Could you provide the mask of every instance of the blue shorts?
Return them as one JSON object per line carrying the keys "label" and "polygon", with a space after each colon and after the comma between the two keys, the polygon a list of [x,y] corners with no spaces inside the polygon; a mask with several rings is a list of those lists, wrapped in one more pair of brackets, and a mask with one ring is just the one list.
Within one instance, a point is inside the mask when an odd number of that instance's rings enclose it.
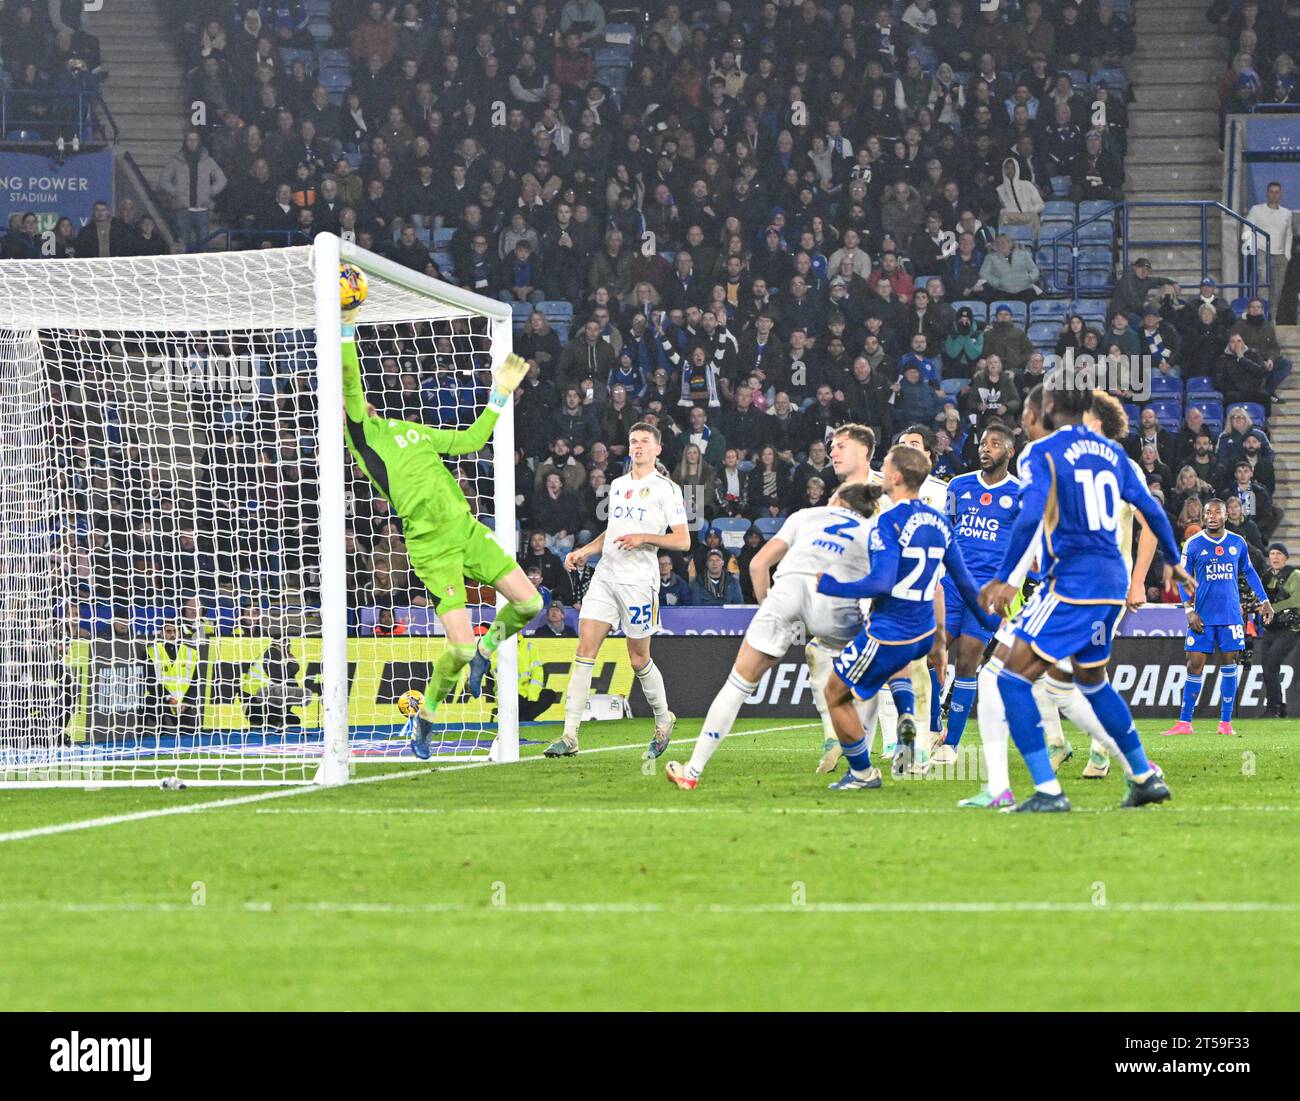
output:
{"label": "blue shorts", "polygon": [[1185,643],[1185,652],[1212,654],[1216,651],[1227,653],[1245,650],[1245,640],[1244,625],[1239,623],[1227,625],[1205,625],[1201,633],[1187,632]]}
{"label": "blue shorts", "polygon": [[[962,635],[977,638],[987,645],[994,632],[986,627],[966,605],[954,583],[945,575],[942,580],[945,604],[945,629],[950,638],[954,639]],[[981,585],[977,580],[976,585]]]}
{"label": "blue shorts", "polygon": [[1055,663],[1070,657],[1074,664],[1083,667],[1094,667],[1106,664],[1110,656],[1112,636],[1119,617],[1124,610],[1124,604],[1070,604],[1040,586],[1028,601],[1017,620],[1015,630],[1016,636],[1029,642],[1039,656]]}
{"label": "blue shorts", "polygon": [[880,642],[869,637],[864,629],[849,643],[835,660],[833,667],[836,674],[861,699],[868,700],[874,697],[885,683],[897,674],[907,669],[913,661],[926,656],[931,650],[934,640],[933,634],[912,642],[893,644]]}

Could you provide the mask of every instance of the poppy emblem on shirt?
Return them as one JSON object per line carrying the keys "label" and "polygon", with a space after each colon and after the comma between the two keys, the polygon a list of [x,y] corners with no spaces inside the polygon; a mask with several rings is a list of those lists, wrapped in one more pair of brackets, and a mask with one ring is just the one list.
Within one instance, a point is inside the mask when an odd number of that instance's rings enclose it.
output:
{"label": "poppy emblem on shirt", "polygon": [[990,493],[985,492],[981,495],[979,500],[981,505],[987,506],[991,504],[993,499]]}
{"label": "poppy emblem on shirt", "polygon": [[1221,546],[1216,547],[1214,552],[1216,556],[1222,556],[1224,553],[1224,548]]}
{"label": "poppy emblem on shirt", "polygon": [[628,489],[625,493],[625,498],[631,500],[633,493],[633,489]]}

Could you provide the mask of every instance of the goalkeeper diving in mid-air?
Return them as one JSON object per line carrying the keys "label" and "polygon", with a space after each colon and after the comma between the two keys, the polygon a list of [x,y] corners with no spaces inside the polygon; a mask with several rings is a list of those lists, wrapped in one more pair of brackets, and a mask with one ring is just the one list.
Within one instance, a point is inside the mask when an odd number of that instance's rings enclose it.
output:
{"label": "goalkeeper diving in mid-air", "polygon": [[[481,451],[527,370],[526,361],[512,354],[494,369],[490,402],[471,427],[463,430],[436,429],[421,423],[383,417],[366,401],[356,346],[355,332],[358,307],[342,312],[342,373],[348,449],[364,473],[400,517],[412,568],[428,590],[447,637],[447,646],[434,665],[423,708],[413,721],[412,752],[421,759],[430,758],[436,708],[455,689],[465,665],[470,664],[470,690],[477,696],[491,657],[503,641],[518,632],[542,610],[542,597],[513,558],[496,543],[492,532],[473,516],[460,486],[441,460],[444,455],[463,455]],[[466,604],[465,577],[497,589],[508,601],[477,645]]]}

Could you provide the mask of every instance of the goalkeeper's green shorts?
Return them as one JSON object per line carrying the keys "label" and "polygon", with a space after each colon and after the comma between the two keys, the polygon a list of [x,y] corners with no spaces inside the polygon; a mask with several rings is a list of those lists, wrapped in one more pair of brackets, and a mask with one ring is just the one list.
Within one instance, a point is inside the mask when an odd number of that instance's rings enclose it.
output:
{"label": "goalkeeper's green shorts", "polygon": [[461,518],[442,523],[434,530],[413,525],[406,528],[406,544],[412,568],[432,597],[438,614],[466,606],[465,577],[483,584],[494,585],[515,568],[517,564],[497,543],[492,532],[466,511]]}

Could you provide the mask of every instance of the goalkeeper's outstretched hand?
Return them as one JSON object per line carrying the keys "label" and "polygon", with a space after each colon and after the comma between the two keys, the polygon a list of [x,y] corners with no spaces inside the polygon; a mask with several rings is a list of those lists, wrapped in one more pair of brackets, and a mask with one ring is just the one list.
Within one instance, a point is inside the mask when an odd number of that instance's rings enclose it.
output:
{"label": "goalkeeper's outstretched hand", "polygon": [[516,354],[510,354],[493,370],[495,387],[510,394],[520,386],[528,372],[528,363],[524,358]]}
{"label": "goalkeeper's outstretched hand", "polygon": [[359,315],[361,311],[361,302],[350,308],[345,308],[341,309],[341,324],[344,326],[355,326],[359,319]]}

